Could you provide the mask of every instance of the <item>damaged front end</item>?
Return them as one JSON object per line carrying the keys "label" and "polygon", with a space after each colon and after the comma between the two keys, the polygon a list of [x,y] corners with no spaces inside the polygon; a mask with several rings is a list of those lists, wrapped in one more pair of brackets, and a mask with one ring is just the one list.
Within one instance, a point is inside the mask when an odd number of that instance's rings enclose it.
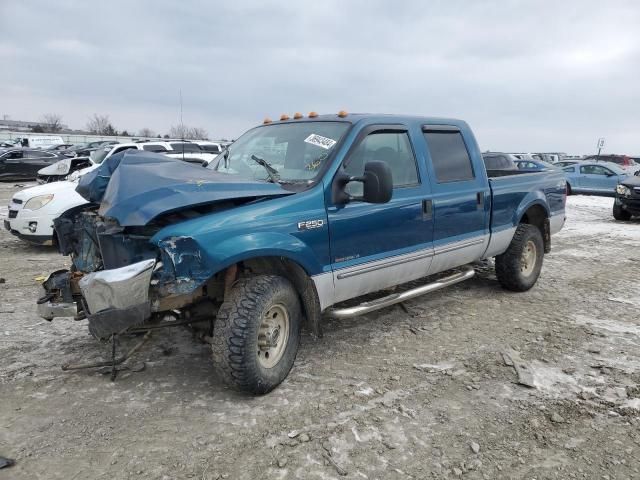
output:
{"label": "damaged front end", "polygon": [[186,237],[173,238],[161,241],[157,247],[149,241],[159,227],[142,228],[121,227],[114,221],[107,221],[100,216],[94,207],[83,211],[72,212],[56,220],[55,225],[61,252],[72,257],[73,269],[53,272],[43,284],[45,294],[38,302],[38,314],[48,320],[61,316],[73,316],[77,320],[88,320],[90,333],[97,338],[105,339],[147,322],[156,314],[181,308],[191,304],[209,292],[215,292],[215,278],[211,280],[213,272],[205,266],[199,250],[193,239]]}
{"label": "damaged front end", "polygon": [[54,272],[44,283],[45,294],[38,302],[38,312],[49,321],[55,316],[74,315],[77,320],[88,319],[90,332],[95,336],[102,339],[161,317],[160,313],[181,310],[180,314],[202,313],[201,305],[219,304],[224,296],[225,274],[216,270],[215,262],[203,257],[203,250],[191,236],[178,236],[154,239],[154,235],[167,226],[250,203],[292,194],[276,184],[238,179],[151,153],[127,150],[106,160],[96,169],[82,176],[76,191],[91,204],[67,212],[53,222],[61,254],[72,257],[72,270]]}

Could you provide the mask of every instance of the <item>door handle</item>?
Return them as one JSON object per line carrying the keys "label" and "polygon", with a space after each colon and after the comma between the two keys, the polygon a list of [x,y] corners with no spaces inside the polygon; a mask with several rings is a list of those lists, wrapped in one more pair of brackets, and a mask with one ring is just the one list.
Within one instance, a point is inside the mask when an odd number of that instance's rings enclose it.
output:
{"label": "door handle", "polygon": [[430,199],[424,199],[422,202],[422,214],[423,220],[431,220],[433,217],[433,207],[432,200]]}
{"label": "door handle", "polygon": [[482,210],[484,207],[484,192],[477,192],[476,197],[477,205],[477,209]]}

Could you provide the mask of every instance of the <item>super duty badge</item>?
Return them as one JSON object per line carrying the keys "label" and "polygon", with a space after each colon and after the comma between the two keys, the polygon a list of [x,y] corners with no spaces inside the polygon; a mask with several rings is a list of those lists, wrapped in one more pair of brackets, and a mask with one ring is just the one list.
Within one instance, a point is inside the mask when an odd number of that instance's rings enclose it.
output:
{"label": "super duty badge", "polygon": [[298,230],[308,230],[312,229],[321,228],[324,226],[325,222],[322,218],[317,220],[313,220],[305,221],[298,222],[297,227],[298,225]]}

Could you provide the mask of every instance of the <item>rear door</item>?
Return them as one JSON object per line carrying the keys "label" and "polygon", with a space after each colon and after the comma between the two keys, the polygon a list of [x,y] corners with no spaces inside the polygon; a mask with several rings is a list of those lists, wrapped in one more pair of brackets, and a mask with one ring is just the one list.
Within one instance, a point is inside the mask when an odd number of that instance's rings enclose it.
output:
{"label": "rear door", "polygon": [[347,154],[343,165],[345,173],[355,176],[363,175],[365,162],[377,160],[386,162],[391,168],[394,186],[392,198],[387,204],[372,204],[357,200],[362,194],[362,183],[352,182],[347,185],[347,192],[355,198],[347,204],[333,205],[329,191],[327,197],[327,208],[331,246],[331,257],[334,280],[336,302],[379,290],[427,275],[433,254],[432,243],[433,220],[429,182],[424,169],[424,154],[415,150],[415,140],[420,134],[419,130],[412,135],[408,127],[401,125],[372,125],[363,129]]}
{"label": "rear door", "polygon": [[442,125],[425,125],[422,130],[428,156],[428,168],[431,181],[434,221],[433,243],[435,256],[431,266],[431,273],[437,273],[444,270],[469,263],[480,258],[487,247],[489,232],[490,192],[485,170],[481,158],[472,158],[470,151],[478,157],[477,149],[472,138],[466,139],[461,130],[454,126]]}
{"label": "rear door", "polygon": [[24,178],[23,165],[23,150],[14,150],[4,153],[0,164],[0,176],[9,179]]}

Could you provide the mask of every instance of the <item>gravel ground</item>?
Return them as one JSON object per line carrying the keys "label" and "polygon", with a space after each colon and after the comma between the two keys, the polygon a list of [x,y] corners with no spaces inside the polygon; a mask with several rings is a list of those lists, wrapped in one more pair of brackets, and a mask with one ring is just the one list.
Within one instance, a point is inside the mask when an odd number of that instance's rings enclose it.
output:
{"label": "gravel ground", "polygon": [[[98,371],[62,372],[60,364],[106,358],[109,348],[88,336],[85,323],[62,319],[49,323],[36,317],[34,301],[40,292],[36,278],[68,264],[68,260],[49,248],[28,247],[5,231],[0,236],[0,338],[0,455],[16,458],[16,465],[0,471],[0,479],[150,478],[154,479],[357,478],[381,479],[432,478],[591,478],[605,479],[640,478],[640,319],[636,313],[640,305],[640,222],[616,223],[611,216],[612,198],[569,197],[567,227],[555,237],[537,286],[527,293],[512,294],[500,289],[491,268],[479,268],[477,277],[458,286],[357,319],[325,322],[322,340],[304,336],[296,364],[287,380],[270,395],[252,399],[226,390],[214,376],[208,347],[195,341],[187,329],[158,332],[113,383]],[[524,365],[534,387],[521,385],[509,359]],[[0,205],[5,205],[16,187],[0,184]]]}

